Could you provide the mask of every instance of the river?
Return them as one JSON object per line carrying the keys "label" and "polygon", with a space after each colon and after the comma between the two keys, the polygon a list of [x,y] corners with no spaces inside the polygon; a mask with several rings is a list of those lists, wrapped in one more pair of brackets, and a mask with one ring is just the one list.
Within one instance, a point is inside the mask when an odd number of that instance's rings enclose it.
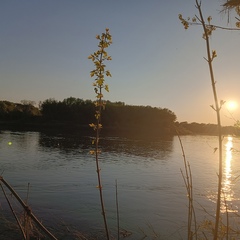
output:
{"label": "river", "polygon": [[[73,233],[80,232],[98,235],[103,232],[103,223],[100,206],[95,161],[95,157],[88,153],[93,147],[91,143],[93,138],[76,133],[46,132],[34,132],[0,131],[0,173],[24,200],[26,199],[35,215],[48,227],[52,229],[62,239],[75,239],[69,232]],[[180,168],[184,171],[183,154],[177,136],[168,138],[142,139],[135,139],[112,137],[101,137],[100,142],[101,150],[100,161],[104,198],[109,227],[112,235],[116,236],[117,229],[116,212],[116,179],[117,183],[120,223],[121,232],[126,231],[131,234],[128,239],[154,239],[185,239],[187,228],[187,197],[186,190]],[[213,220],[210,215],[214,215],[217,187],[218,157],[218,138],[214,136],[182,136],[181,140],[183,144],[186,160],[190,163],[193,179],[194,204],[198,221],[201,222],[207,219]],[[240,191],[238,177],[240,173],[240,163],[239,159],[240,141],[238,137],[225,136],[223,140],[223,190],[228,209],[233,215],[239,212]],[[1,215],[8,217],[9,210],[2,192],[0,192]],[[226,212],[226,204],[222,204],[222,215]],[[29,191],[27,198],[28,183]]]}

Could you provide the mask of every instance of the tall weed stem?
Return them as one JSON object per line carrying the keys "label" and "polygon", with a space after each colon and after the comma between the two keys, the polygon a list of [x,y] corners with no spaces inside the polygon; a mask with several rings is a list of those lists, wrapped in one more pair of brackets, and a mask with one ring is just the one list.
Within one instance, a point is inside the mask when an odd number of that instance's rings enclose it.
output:
{"label": "tall weed stem", "polygon": [[221,199],[222,187],[222,137],[221,124],[221,120],[220,115],[221,105],[219,106],[216,87],[216,83],[214,77],[213,68],[212,64],[213,60],[216,56],[216,52],[214,51],[211,52],[209,40],[209,34],[210,36],[209,30],[206,26],[203,16],[201,8],[201,3],[200,3],[196,0],[196,6],[199,12],[200,17],[200,21],[202,25],[204,32],[204,37],[206,42],[207,54],[207,59],[206,59],[208,63],[211,81],[213,94],[214,97],[215,107],[211,107],[215,110],[217,117],[218,135],[218,139],[219,149],[218,147],[219,153],[219,158],[218,183],[217,200],[215,221],[214,238],[212,239],[217,240],[218,238],[218,234],[220,218]]}
{"label": "tall weed stem", "polygon": [[109,92],[108,86],[105,82],[104,76],[111,76],[110,70],[105,70],[105,63],[104,65],[105,60],[111,60],[111,57],[107,53],[105,49],[110,46],[112,42],[112,38],[109,32],[109,29],[106,29],[105,33],[102,33],[102,35],[97,35],[96,37],[99,41],[98,45],[99,49],[87,58],[92,60],[96,68],[90,72],[90,76],[93,77],[95,76],[95,80],[93,84],[96,95],[97,100],[95,102],[96,109],[95,114],[96,123],[89,124],[96,132],[96,137],[94,142],[93,140],[93,144],[95,144],[95,151],[91,151],[90,153],[95,154],[96,167],[98,182],[98,186],[100,198],[101,207],[107,239],[110,240],[105,208],[103,196],[101,176],[100,172],[101,170],[99,164],[99,156],[100,152],[99,145],[100,131],[102,127],[101,120],[102,109],[106,106],[103,100],[103,90]]}

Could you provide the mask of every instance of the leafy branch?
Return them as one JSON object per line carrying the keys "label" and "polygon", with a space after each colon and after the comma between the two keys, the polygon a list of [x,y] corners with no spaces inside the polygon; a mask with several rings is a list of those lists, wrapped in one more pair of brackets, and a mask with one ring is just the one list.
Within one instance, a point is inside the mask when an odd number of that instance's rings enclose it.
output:
{"label": "leafy branch", "polygon": [[105,33],[96,36],[97,41],[99,39],[98,50],[89,56],[88,59],[91,59],[93,61],[95,68],[90,72],[90,76],[96,78],[93,84],[96,97],[95,105],[96,107],[95,115],[96,123],[89,124],[90,128],[91,126],[96,133],[95,140],[91,143],[95,144],[95,150],[90,151],[90,153],[95,155],[96,164],[98,181],[98,186],[100,197],[101,206],[104,223],[106,234],[107,239],[110,239],[109,234],[106,216],[104,203],[103,196],[100,170],[99,163],[99,155],[101,151],[99,149],[99,142],[100,130],[102,129],[101,118],[102,110],[105,106],[103,99],[103,90],[109,92],[109,88],[105,81],[105,76],[111,77],[110,71],[105,69],[106,68],[105,61],[113,59],[109,56],[106,50],[112,43],[112,36],[111,36],[108,28],[106,28]]}
{"label": "leafy branch", "polygon": [[[189,17],[185,19],[186,18],[183,18],[182,14],[179,14],[179,19],[184,26],[185,29],[188,29],[190,25],[191,26],[202,26],[201,21],[198,17],[198,16],[194,15],[196,16],[192,18]],[[206,28],[213,31],[214,30],[219,29],[223,30],[236,31],[240,31],[240,23],[238,22],[236,22],[236,28],[228,27],[219,26],[219,25],[210,24],[211,21],[212,19],[210,15],[208,18],[208,21],[209,23],[205,23]],[[236,19],[239,21],[240,21],[237,17]]]}

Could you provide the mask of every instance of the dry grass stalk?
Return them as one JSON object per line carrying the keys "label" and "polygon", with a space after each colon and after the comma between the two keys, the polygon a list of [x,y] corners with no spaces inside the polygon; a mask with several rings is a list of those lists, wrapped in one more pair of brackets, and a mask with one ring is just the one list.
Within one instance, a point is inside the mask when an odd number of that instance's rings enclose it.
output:
{"label": "dry grass stalk", "polygon": [[[29,217],[33,220],[36,225],[47,235],[50,239],[57,240],[57,238],[43,226],[43,225],[32,212],[28,205],[27,206],[24,202],[14,190],[4,179],[1,175],[0,177],[0,182],[2,182],[10,191],[17,200],[19,203],[21,205],[28,216]],[[26,240],[26,235],[25,238]]]}
{"label": "dry grass stalk", "polygon": [[[193,201],[193,190],[192,185],[193,187],[191,170],[189,162],[187,162],[185,153],[181,139],[179,135],[180,134],[177,134],[180,144],[183,157],[185,173],[185,176],[181,168],[181,172],[184,182],[187,191],[188,203],[188,240],[192,240],[194,237],[194,235],[196,240],[197,240],[197,224],[195,211]],[[192,230],[192,225],[194,225],[194,233]]]}

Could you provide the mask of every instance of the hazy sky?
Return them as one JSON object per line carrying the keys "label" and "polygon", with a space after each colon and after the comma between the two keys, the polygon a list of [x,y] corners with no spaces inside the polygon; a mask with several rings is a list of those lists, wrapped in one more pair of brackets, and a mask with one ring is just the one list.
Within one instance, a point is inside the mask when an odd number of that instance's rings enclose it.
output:
{"label": "hazy sky", "polygon": [[[178,19],[178,14],[182,13],[186,17],[192,17],[197,13],[194,0],[171,0],[167,1],[153,0],[84,0],[9,0],[0,2],[0,100],[19,102],[24,99],[31,100],[38,102],[52,97],[59,101],[71,96],[85,99],[94,99],[95,95],[89,73],[94,67],[91,61],[86,58],[97,49],[96,34],[100,34],[108,27],[113,38],[113,43],[108,51],[113,60],[107,63],[107,68],[112,72],[112,78],[106,78],[111,93],[105,93],[105,99],[112,101],[121,101],[131,105],[147,105],[170,109],[177,115],[178,121],[212,123],[216,122],[215,112],[209,107],[213,102],[213,98],[207,62],[203,59],[206,55],[205,43],[202,37],[202,28],[197,26],[191,27],[186,32]],[[218,56],[214,62],[214,67],[219,100],[234,100],[240,103],[240,82],[239,51],[240,32],[216,30],[211,38],[212,49],[216,49]],[[204,15],[213,17],[213,24],[227,25],[227,16],[219,13],[223,0],[203,0],[202,4]],[[224,125],[231,125],[235,122],[230,118],[225,106],[222,112],[222,121]],[[234,117],[240,119],[240,107],[233,112]],[[232,21],[228,26],[234,26],[236,22]]]}

